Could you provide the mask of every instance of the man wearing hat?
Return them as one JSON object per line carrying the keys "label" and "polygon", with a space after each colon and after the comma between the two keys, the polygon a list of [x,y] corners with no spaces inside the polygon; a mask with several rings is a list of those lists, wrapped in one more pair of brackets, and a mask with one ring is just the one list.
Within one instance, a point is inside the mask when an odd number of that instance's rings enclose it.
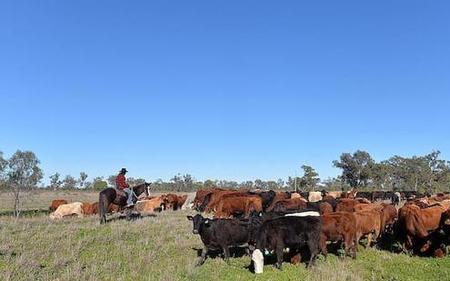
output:
{"label": "man wearing hat", "polygon": [[129,171],[126,170],[126,168],[122,168],[116,178],[116,188],[123,191],[127,194],[127,207],[133,206],[133,199],[132,195],[133,193],[131,189],[127,183],[126,182],[125,174]]}

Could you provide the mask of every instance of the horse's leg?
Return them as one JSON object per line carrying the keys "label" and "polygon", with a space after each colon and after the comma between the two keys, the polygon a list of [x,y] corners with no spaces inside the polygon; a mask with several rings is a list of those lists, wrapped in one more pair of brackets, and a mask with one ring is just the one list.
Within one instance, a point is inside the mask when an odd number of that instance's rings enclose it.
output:
{"label": "horse's leg", "polygon": [[125,210],[126,219],[129,221],[132,219],[132,208],[127,207]]}
{"label": "horse's leg", "polygon": [[113,200],[109,200],[108,196],[105,194],[101,192],[99,196],[99,208],[100,224],[103,224],[107,222],[106,219],[106,213],[107,215],[109,205],[114,199]]}

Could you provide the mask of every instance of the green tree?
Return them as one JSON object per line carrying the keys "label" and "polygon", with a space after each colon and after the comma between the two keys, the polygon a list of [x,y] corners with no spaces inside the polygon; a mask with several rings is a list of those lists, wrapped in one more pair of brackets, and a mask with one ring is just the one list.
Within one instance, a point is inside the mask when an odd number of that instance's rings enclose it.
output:
{"label": "green tree", "polygon": [[325,189],[331,191],[343,191],[349,186],[345,186],[341,178],[339,177],[335,177],[333,178],[329,178],[323,181],[325,182],[323,182],[325,185]]}
{"label": "green tree", "polygon": [[439,159],[440,153],[439,151],[434,151],[429,154],[422,156],[412,156],[411,158],[407,158],[399,156],[394,156],[384,162],[389,166],[390,171],[389,178],[394,189],[410,189],[422,191],[428,191],[433,193],[439,190],[443,190],[447,191],[450,184],[450,181],[448,175],[450,171],[449,163],[445,160]]}
{"label": "green tree", "polygon": [[100,190],[104,189],[108,187],[108,183],[102,179],[104,178],[102,177],[96,177],[93,179],[92,188],[96,190]]}
{"label": "green tree", "polygon": [[214,181],[209,179],[207,180],[203,183],[203,187],[206,188],[213,188],[217,186],[217,181]]}
{"label": "green tree", "polygon": [[4,152],[0,151],[0,189],[5,187],[6,177],[6,170],[8,163],[8,161],[3,158],[3,153]]}
{"label": "green tree", "polygon": [[267,189],[268,187],[267,182],[264,181],[260,179],[256,179],[254,183],[255,187],[255,188],[260,189]]}
{"label": "green tree", "polygon": [[132,187],[145,183],[145,179],[140,178],[136,178],[131,177],[127,178],[127,180],[126,180],[129,186]]}
{"label": "green tree", "polygon": [[291,177],[289,176],[287,181],[287,185],[289,189],[289,190],[298,191],[298,183],[300,182],[300,178],[298,177]]}
{"label": "green tree", "polygon": [[30,151],[25,151],[17,150],[11,157],[8,161],[7,172],[7,180],[12,192],[14,199],[14,214],[17,218],[20,213],[20,194],[21,190],[35,187],[39,183],[43,176],[42,171],[39,166],[40,162],[34,153]]}
{"label": "green tree", "polygon": [[390,167],[384,162],[380,162],[382,163],[375,163],[372,165],[371,172],[371,176],[370,176],[376,189],[379,187],[382,189],[387,189],[389,185],[389,183],[391,171]]}
{"label": "green tree", "polygon": [[60,175],[57,171],[56,173],[50,176],[49,175],[50,181],[50,187],[54,190],[59,189],[62,183],[62,181],[60,179]]}
{"label": "green tree", "polygon": [[278,179],[277,182],[277,188],[280,189],[284,188],[285,184],[286,183],[282,180],[284,179]]}
{"label": "green tree", "polygon": [[234,181],[225,180],[221,180],[219,181],[218,182],[218,186],[222,188],[231,188],[235,189],[239,187],[239,186],[238,182]]}
{"label": "green tree", "polygon": [[85,188],[85,184],[86,180],[88,177],[88,175],[84,172],[80,172],[80,179],[79,177],[80,188]]}
{"label": "green tree", "polygon": [[371,176],[372,168],[375,162],[371,157],[369,153],[364,151],[359,150],[352,154],[350,153],[343,153],[340,157],[340,161],[333,161],[333,165],[338,168],[342,169],[342,177],[346,183],[355,188],[366,187],[368,184]]}
{"label": "green tree", "polygon": [[111,175],[107,178],[107,182],[110,186],[115,187],[116,185],[115,180],[116,182],[116,178],[117,176],[115,175]]}
{"label": "green tree", "polygon": [[189,191],[193,190],[194,182],[194,181],[193,177],[189,174],[185,174],[183,177],[183,184],[184,190]]}
{"label": "green tree", "polygon": [[316,185],[317,185],[320,180],[317,173],[314,168],[310,166],[304,165],[300,168],[302,168],[304,172],[304,174],[299,180],[299,185],[302,190],[307,191],[314,190]]}
{"label": "green tree", "polygon": [[77,181],[76,180],[73,176],[67,174],[63,181],[63,188],[68,189],[75,189]]}
{"label": "green tree", "polygon": [[177,175],[173,176],[173,177],[170,181],[173,183],[175,191],[181,191],[183,187],[183,179],[181,175],[181,174],[178,173]]}
{"label": "green tree", "polygon": [[275,190],[279,188],[279,186],[277,182],[272,180],[268,181],[267,182],[267,188],[270,190]]}

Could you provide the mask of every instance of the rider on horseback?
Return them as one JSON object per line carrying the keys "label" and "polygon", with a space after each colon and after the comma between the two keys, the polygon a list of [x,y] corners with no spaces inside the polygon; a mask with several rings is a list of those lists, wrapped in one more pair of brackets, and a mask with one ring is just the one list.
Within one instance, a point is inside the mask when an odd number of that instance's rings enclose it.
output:
{"label": "rider on horseback", "polygon": [[125,207],[129,207],[134,205],[133,200],[133,192],[130,187],[126,182],[125,174],[128,172],[125,168],[122,168],[116,178],[116,188],[123,191],[127,194],[127,206]]}

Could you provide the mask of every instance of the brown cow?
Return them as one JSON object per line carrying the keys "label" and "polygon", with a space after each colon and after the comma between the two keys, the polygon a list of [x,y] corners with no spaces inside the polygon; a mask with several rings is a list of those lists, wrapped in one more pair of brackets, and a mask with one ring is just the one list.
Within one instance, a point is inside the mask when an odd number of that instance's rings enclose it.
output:
{"label": "brown cow", "polygon": [[196,195],[192,203],[193,203],[193,208],[196,209],[201,206],[204,201],[206,196],[211,193],[216,191],[223,190],[225,189],[215,188],[209,188],[207,189],[201,189],[197,190]]}
{"label": "brown cow", "polygon": [[381,214],[381,230],[380,228],[381,233],[383,233],[389,230],[393,230],[392,228],[395,222],[397,221],[398,215],[397,209],[393,205],[389,204],[386,204],[382,203],[383,209],[382,207]]}
{"label": "brown cow", "polygon": [[337,204],[336,209],[337,212],[353,212],[354,210],[355,205],[363,203],[370,203],[369,201],[365,200],[357,199],[353,199],[343,198],[342,200],[341,198]]}
{"label": "brown cow", "polygon": [[138,201],[135,206],[135,210],[141,212],[149,212],[160,211],[164,210],[165,201],[163,200],[162,196],[160,197],[155,197],[149,200]]}
{"label": "brown cow", "polygon": [[327,254],[326,241],[337,242],[343,242],[345,250],[346,255],[356,258],[356,220],[354,215],[350,213],[346,212],[336,212],[322,215],[322,231],[320,241],[320,245],[322,252],[326,258]]}
{"label": "brown cow", "polygon": [[441,216],[445,210],[442,206],[438,204],[427,207],[422,209],[414,204],[407,204],[399,209],[398,220],[399,230],[402,231],[398,234],[402,235],[405,240],[406,247],[410,249],[414,247],[414,241],[421,238],[426,238],[430,232],[434,231],[439,228],[440,224]]}
{"label": "brown cow", "polygon": [[181,210],[186,201],[188,197],[188,195],[181,195],[183,196],[178,196],[177,205],[177,209]]}
{"label": "brown cow", "polygon": [[166,209],[177,210],[178,208],[178,196],[175,194],[174,194],[168,193],[170,194],[161,195],[161,199],[164,200],[164,201],[166,205]]}
{"label": "brown cow", "polygon": [[331,213],[333,213],[333,208],[331,204],[327,202],[321,202],[319,205],[319,212],[321,215]]}
{"label": "brown cow", "polygon": [[217,210],[213,218],[227,218],[232,216],[238,213],[240,214],[244,214],[245,218],[249,216],[251,212],[262,212],[262,198],[256,195],[252,195],[242,196],[236,195],[234,196],[228,196],[222,199],[217,206]]}
{"label": "brown cow", "polygon": [[117,213],[121,211],[122,210],[120,206],[113,203],[111,203],[108,208],[108,213]]}
{"label": "brown cow", "polygon": [[85,215],[93,215],[98,214],[98,202],[92,203],[87,202],[83,202],[82,208],[84,216]]}
{"label": "brown cow", "polygon": [[275,205],[273,209],[273,211],[277,212],[294,211],[304,209],[307,207],[307,202],[302,198],[293,198],[289,199],[286,199],[278,201]]}
{"label": "brown cow", "polygon": [[49,210],[52,212],[56,210],[59,206],[64,204],[68,204],[68,201],[64,199],[56,199],[52,201],[50,207],[49,205]]}
{"label": "brown cow", "polygon": [[[381,228],[381,218],[380,213],[381,209],[372,209],[368,210],[362,211],[357,211],[353,213],[356,219],[356,243],[358,244],[360,239],[364,236],[367,236],[367,243],[366,248],[370,247],[372,241],[377,239],[379,236]],[[372,233],[374,235],[372,238]]]}
{"label": "brown cow", "polygon": [[354,206],[354,210],[357,211],[367,211],[374,210],[378,212],[379,212],[381,221],[380,234],[384,232],[388,226],[393,226],[393,225],[397,218],[397,210],[393,205],[382,203],[371,203],[369,204],[357,204]]}
{"label": "brown cow", "polygon": [[[243,193],[242,191],[232,190],[215,190],[207,195],[206,197],[205,195],[205,199],[200,207],[204,207],[204,210],[199,210],[202,211],[207,212],[211,212],[215,210],[217,206],[224,196],[229,195],[239,195]],[[206,202],[206,206],[204,206],[205,204]]]}
{"label": "brown cow", "polygon": [[377,203],[363,204],[365,203],[359,203],[355,205],[354,204],[353,210],[356,211],[362,211],[375,210],[380,211],[384,208],[383,207],[381,204]]}
{"label": "brown cow", "polygon": [[270,212],[275,207],[276,203],[282,200],[291,198],[289,193],[285,192],[276,192],[276,194],[268,208],[267,207],[266,212]]}

